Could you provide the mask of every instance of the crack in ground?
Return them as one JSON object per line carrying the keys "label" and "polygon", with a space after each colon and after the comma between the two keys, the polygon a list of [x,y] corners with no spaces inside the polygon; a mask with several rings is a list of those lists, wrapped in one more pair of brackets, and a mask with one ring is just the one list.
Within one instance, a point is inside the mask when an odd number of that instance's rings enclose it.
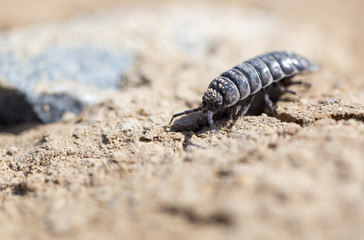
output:
{"label": "crack in ground", "polygon": [[320,119],[312,120],[314,119],[296,118],[292,115],[288,113],[284,112],[283,112],[275,115],[274,116],[274,117],[283,122],[290,123],[295,123],[303,127],[308,125]]}
{"label": "crack in ground", "polygon": [[171,215],[173,215],[178,216],[183,218],[189,222],[194,224],[213,225],[218,225],[227,227],[233,225],[233,221],[231,217],[225,213],[218,212],[210,214],[205,216],[197,213],[197,212],[190,208],[186,208],[174,206],[165,206],[161,208],[162,211]]}
{"label": "crack in ground", "polygon": [[311,118],[305,118],[295,117],[294,115],[284,112],[283,112],[273,116],[280,120],[284,122],[290,123],[294,123],[298,124],[303,127],[311,124],[319,120],[323,119],[332,119],[336,121],[343,120],[347,120],[345,121],[352,119],[363,122],[364,124],[364,113],[352,113],[348,112],[340,113],[333,113],[329,114],[326,118],[325,117]]}
{"label": "crack in ground", "polygon": [[346,120],[355,119],[355,120],[364,122],[364,113],[359,113],[359,114],[344,112],[346,113],[334,113],[330,115],[331,118],[337,121],[340,120]]}

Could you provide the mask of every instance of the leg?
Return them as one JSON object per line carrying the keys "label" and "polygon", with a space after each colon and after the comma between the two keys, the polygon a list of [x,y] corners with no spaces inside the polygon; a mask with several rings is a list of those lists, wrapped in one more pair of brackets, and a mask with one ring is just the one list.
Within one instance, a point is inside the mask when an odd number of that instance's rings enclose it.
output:
{"label": "leg", "polygon": [[237,103],[236,110],[236,111],[232,117],[231,117],[233,121],[232,125],[236,125],[235,124],[237,120],[240,116],[244,116],[246,114],[250,107],[254,99],[255,95],[250,95],[249,97]]}
{"label": "leg", "polygon": [[238,112],[237,112],[233,118],[235,120],[239,118],[240,116],[244,116],[246,114],[250,107],[254,99],[255,95],[250,95],[250,96],[242,101],[241,100],[240,107],[240,108]]}
{"label": "leg", "polygon": [[311,87],[312,85],[310,83],[299,80],[297,81],[292,80],[289,76],[289,78],[284,79],[277,83],[282,83],[280,84],[286,87],[293,85],[302,85],[306,87]]}
{"label": "leg", "polygon": [[210,128],[211,128],[215,129],[217,133],[220,133],[219,129],[218,129],[213,120],[213,113],[211,111],[207,111],[207,118]]}
{"label": "leg", "polygon": [[269,95],[267,91],[264,88],[263,90],[264,96],[264,100],[269,109],[272,115],[273,113],[274,115],[275,110],[274,112],[273,104],[272,100],[271,100]]}
{"label": "leg", "polygon": [[299,80],[297,81],[290,80],[290,84],[288,85],[302,85],[309,88],[310,87],[313,85],[310,83]]}
{"label": "leg", "polygon": [[243,101],[241,101],[237,103],[228,109],[229,119],[230,121],[233,120],[242,107],[243,103]]}
{"label": "leg", "polygon": [[284,86],[277,84],[277,86],[281,92],[282,94],[287,93],[289,93],[295,95],[299,97],[300,97],[302,96],[298,93],[292,90],[291,90]]}

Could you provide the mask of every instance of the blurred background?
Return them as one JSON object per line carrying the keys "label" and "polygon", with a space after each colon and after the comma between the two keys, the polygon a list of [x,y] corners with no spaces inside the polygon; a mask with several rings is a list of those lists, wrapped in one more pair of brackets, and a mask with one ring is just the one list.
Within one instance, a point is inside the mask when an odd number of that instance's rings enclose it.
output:
{"label": "blurred background", "polygon": [[208,1],[199,0],[195,1],[187,0],[174,1],[158,0],[136,0],[132,1],[124,0],[49,0],[34,0],[30,1],[24,0],[12,0],[14,1],[1,0],[0,17],[0,29],[4,30],[15,27],[67,18],[77,15],[94,13],[118,6],[130,7],[131,6],[138,6],[140,7],[165,3],[173,4],[174,3],[184,3],[189,4],[204,3],[208,5],[213,4],[224,6],[229,5],[233,5],[238,8],[242,8],[246,6],[251,6],[278,13],[285,18],[299,19],[303,21],[312,22],[325,26],[330,29],[345,27],[348,31],[353,30],[359,35],[363,32],[363,21],[362,12],[364,8],[364,1],[356,0],[343,1],[341,0],[298,1],[280,0],[273,1],[265,0],[242,0],[240,1],[236,0],[220,1],[216,0]]}
{"label": "blurred background", "polygon": [[222,1],[214,0],[210,1],[196,0],[173,1],[157,0],[145,1],[147,0],[136,0],[132,1],[122,0],[46,0],[12,0],[14,1],[0,0],[0,31],[23,26],[47,22],[52,22],[77,16],[103,12],[116,7],[120,7],[124,9],[133,8],[147,8],[151,6],[156,7],[159,5],[167,3],[171,5],[176,4],[189,5],[192,7],[197,4],[209,6],[214,5],[218,6],[222,8],[232,6],[239,8],[255,8],[281,16],[286,21],[296,21],[317,27],[328,34],[339,34],[342,39],[352,45],[356,52],[355,56],[360,57],[363,61],[364,51],[363,44],[358,44],[364,40],[363,33],[364,20],[362,14],[364,7],[363,1],[357,0],[341,1],[343,0],[321,0],[317,1],[313,0],[303,1],[278,0],[274,1],[264,0],[234,0]]}
{"label": "blurred background", "polygon": [[344,25],[348,25],[359,30],[362,30],[363,19],[361,15],[364,3],[360,0],[342,1],[340,0],[300,1],[276,0],[278,1],[260,0],[256,1],[252,0],[236,0],[220,1],[216,0],[208,1],[199,0],[195,1],[188,0],[180,1],[153,0],[149,1],[143,0],[135,0],[133,1],[121,0],[47,0],[49,1],[35,0],[30,1],[24,0],[15,0],[11,1],[1,0],[0,17],[0,29],[4,30],[18,26],[28,25],[41,22],[52,21],[66,18],[81,14],[87,14],[100,11],[117,6],[141,6],[152,5],[166,3],[178,3],[194,4],[199,3],[223,5],[231,4],[238,7],[251,6],[262,8],[278,13],[285,17],[300,19],[307,21],[313,21],[319,24],[325,24],[329,27],[339,27]]}

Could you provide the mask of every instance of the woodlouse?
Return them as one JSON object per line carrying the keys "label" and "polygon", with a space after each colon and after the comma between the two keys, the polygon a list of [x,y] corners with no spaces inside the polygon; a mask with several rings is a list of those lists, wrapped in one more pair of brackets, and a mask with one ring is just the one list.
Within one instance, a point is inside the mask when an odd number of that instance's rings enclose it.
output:
{"label": "woodlouse", "polygon": [[252,103],[257,92],[263,91],[264,95],[264,99],[269,108],[272,113],[274,112],[273,105],[269,95],[266,90],[267,87],[274,86],[278,87],[282,93],[291,93],[297,95],[297,93],[287,88],[289,86],[295,84],[303,84],[309,86],[311,84],[300,81],[292,81],[291,78],[298,74],[304,74],[318,70],[318,66],[299,55],[294,53],[283,51],[276,51],[264,54],[248,60],[226,71],[212,81],[208,87],[202,98],[202,106],[179,113],[174,114],[170,122],[171,125],[174,118],[185,114],[189,114],[195,112],[202,111],[207,118],[209,125],[213,128],[218,131],[218,129],[213,121],[213,114],[222,109],[227,109],[229,114],[229,118],[235,122],[239,117],[245,115]]}

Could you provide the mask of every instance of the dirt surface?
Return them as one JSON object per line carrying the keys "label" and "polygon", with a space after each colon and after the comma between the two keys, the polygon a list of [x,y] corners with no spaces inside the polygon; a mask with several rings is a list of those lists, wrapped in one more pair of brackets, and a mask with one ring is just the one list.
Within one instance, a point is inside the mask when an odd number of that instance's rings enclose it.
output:
{"label": "dirt surface", "polygon": [[[136,66],[128,72],[126,87],[107,102],[89,107],[78,117],[71,116],[56,124],[2,128],[0,135],[0,239],[270,239],[363,239],[364,228],[364,69],[363,27],[361,12],[364,6],[361,1],[307,1],[299,6],[284,0],[271,3],[267,1],[232,2],[228,4],[213,3],[135,4],[127,3],[125,18],[125,34],[144,44],[144,50]],[[277,102],[276,115],[243,116],[232,128],[225,120],[217,122],[221,134],[205,129],[198,132],[172,132],[168,123],[173,114],[199,105],[204,91],[211,80],[225,70],[246,59],[276,49],[294,50],[320,65],[321,71],[297,78],[312,83],[312,88],[294,87],[303,97],[285,95]],[[2,29],[46,21],[52,21],[65,17],[93,12],[120,3],[110,1],[110,5],[103,6],[97,1],[79,1],[79,8],[67,7],[60,9],[56,3],[65,4],[69,1],[54,1],[49,6],[40,1],[33,1],[35,6],[42,3],[47,10],[43,18],[29,10],[23,23],[9,10],[1,14],[2,19],[8,19]],[[164,42],[165,33],[161,26],[167,20],[173,23],[188,23],[199,38],[214,39],[202,47],[178,50]],[[195,46],[199,43],[192,35],[188,42]],[[8,9],[20,10],[8,0]],[[185,27],[181,26],[181,36],[189,35]],[[241,27],[244,31],[235,31]]]}

